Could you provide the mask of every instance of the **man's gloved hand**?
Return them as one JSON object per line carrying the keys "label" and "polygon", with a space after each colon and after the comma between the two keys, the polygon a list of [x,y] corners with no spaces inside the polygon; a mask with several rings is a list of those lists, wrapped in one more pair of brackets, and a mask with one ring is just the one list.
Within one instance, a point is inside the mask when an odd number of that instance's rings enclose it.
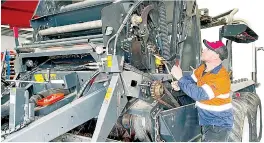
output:
{"label": "man's gloved hand", "polygon": [[182,68],[181,70],[180,66],[177,66],[175,64],[171,70],[171,74],[174,75],[172,76],[178,80],[181,80],[179,79],[183,76],[182,72]]}
{"label": "man's gloved hand", "polygon": [[178,81],[175,81],[171,82],[171,84],[172,88],[176,91],[179,91],[180,89],[180,87],[178,85]]}

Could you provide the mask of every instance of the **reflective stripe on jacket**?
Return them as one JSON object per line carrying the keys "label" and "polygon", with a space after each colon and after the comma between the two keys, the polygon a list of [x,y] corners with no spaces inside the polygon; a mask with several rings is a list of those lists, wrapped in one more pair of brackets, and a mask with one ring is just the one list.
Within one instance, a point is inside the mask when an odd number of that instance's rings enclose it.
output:
{"label": "reflective stripe on jacket", "polygon": [[205,64],[203,64],[194,71],[192,75],[185,76],[180,79],[178,83],[181,90],[185,92],[185,93],[196,101],[196,107],[198,107],[199,121],[200,125],[215,125],[219,126],[232,127],[233,123],[233,119],[231,99],[231,95],[229,94],[231,86],[231,82],[229,78],[228,72],[226,70],[222,65],[222,64],[218,66],[211,71],[206,73],[204,72],[206,68]]}

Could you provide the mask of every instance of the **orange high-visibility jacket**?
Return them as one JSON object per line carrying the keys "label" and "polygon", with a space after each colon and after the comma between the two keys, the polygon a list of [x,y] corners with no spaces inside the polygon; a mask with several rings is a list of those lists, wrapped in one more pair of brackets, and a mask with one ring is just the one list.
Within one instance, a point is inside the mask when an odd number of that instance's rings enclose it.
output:
{"label": "orange high-visibility jacket", "polygon": [[233,116],[232,111],[231,96],[229,93],[231,89],[231,83],[228,72],[226,70],[222,65],[222,64],[218,66],[209,72],[205,72],[206,66],[207,65],[203,64],[196,69],[195,69],[192,75],[182,77],[178,82],[179,86],[185,93],[196,101],[196,107],[198,107],[199,121],[200,125],[216,125],[221,126],[232,127],[233,123]]}

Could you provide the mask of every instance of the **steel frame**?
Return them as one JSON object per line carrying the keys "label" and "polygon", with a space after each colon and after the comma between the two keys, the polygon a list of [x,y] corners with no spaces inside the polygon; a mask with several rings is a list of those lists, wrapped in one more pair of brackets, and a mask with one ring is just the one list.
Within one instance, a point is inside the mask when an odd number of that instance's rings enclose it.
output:
{"label": "steel frame", "polygon": [[106,93],[98,118],[95,130],[91,141],[94,142],[104,142],[107,138],[110,132],[124,108],[127,102],[128,102],[125,93],[122,81],[121,82],[121,77],[120,73],[113,73],[113,75]]}
{"label": "steel frame", "polygon": [[[26,127],[6,137],[4,141],[7,142],[26,141],[30,141],[45,142],[50,141],[83,123],[97,116],[99,112],[104,98],[105,92],[105,88],[102,88],[90,94],[89,95],[78,99],[69,104],[68,104],[61,108],[41,118],[30,124]],[[93,110],[88,110],[91,109]]]}

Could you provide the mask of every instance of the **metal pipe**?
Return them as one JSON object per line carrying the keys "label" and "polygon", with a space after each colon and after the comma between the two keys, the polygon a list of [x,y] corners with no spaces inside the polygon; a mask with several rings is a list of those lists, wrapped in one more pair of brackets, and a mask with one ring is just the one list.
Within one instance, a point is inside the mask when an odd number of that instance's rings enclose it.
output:
{"label": "metal pipe", "polygon": [[257,83],[257,48],[255,46],[255,42],[253,42],[252,45],[252,79],[255,83],[256,85]]}
{"label": "metal pipe", "polygon": [[60,9],[60,11],[68,11],[82,8],[87,7],[96,6],[94,5],[99,5],[107,3],[113,2],[113,0],[84,0],[86,1],[78,2],[73,4],[65,5],[67,6],[62,6]]}
{"label": "metal pipe", "polygon": [[106,47],[106,55],[109,55],[109,45],[112,39],[116,37],[116,34],[114,35],[110,38],[108,39]]}
{"label": "metal pipe", "polygon": [[258,73],[257,68],[257,51],[262,50],[264,51],[263,47],[255,47],[255,60],[254,58],[255,64],[255,72],[252,72],[252,78],[255,82],[256,83],[256,87],[260,86],[259,85],[257,78],[257,71]]}
{"label": "metal pipe", "polygon": [[229,10],[229,11],[223,13],[216,16],[212,17],[212,19],[217,19],[225,16],[230,14],[233,10]]}
{"label": "metal pipe", "polygon": [[230,14],[229,13],[228,19],[228,23],[229,25],[232,24],[234,15],[238,12],[238,9],[236,7],[235,10],[234,8]]}
{"label": "metal pipe", "polygon": [[[228,66],[229,67],[227,67],[230,72],[231,70],[232,72],[233,68],[232,60],[233,62],[232,58],[233,60],[232,51],[232,41],[231,40],[227,40],[226,46],[227,46],[229,56],[228,57],[228,62],[229,60]],[[232,80],[233,78],[233,74],[231,78]]]}
{"label": "metal pipe", "polygon": [[93,38],[95,39],[90,39],[89,42],[103,42],[103,38]]}
{"label": "metal pipe", "polygon": [[100,28],[102,27],[102,21],[100,20],[94,20],[96,21],[91,21],[87,22],[74,24],[62,26],[47,28],[49,29],[41,30],[39,31],[38,34],[43,36],[50,35],[58,34],[62,33],[73,32],[77,31],[93,29]]}
{"label": "metal pipe", "polygon": [[7,80],[5,81],[11,82],[15,82],[28,83],[39,83],[43,84],[44,83],[49,83],[47,82],[41,82],[31,81],[17,80]]}
{"label": "metal pipe", "polygon": [[92,39],[82,39],[70,41],[65,41],[53,43],[38,44],[30,45],[26,45],[20,46],[17,48],[41,48],[55,46],[61,45],[62,46],[68,46],[81,43],[95,42],[99,42],[103,41],[103,38],[96,38]]}
{"label": "metal pipe", "polygon": [[255,46],[255,42],[253,42],[252,45],[252,72],[256,72],[256,53],[257,51]]}
{"label": "metal pipe", "polygon": [[44,41],[34,42],[36,43],[32,43],[22,44],[24,45],[39,44],[51,43],[55,42],[70,41],[83,39],[87,39],[102,38],[103,36],[103,34],[99,34],[97,35],[82,36],[69,38],[57,39]]}

